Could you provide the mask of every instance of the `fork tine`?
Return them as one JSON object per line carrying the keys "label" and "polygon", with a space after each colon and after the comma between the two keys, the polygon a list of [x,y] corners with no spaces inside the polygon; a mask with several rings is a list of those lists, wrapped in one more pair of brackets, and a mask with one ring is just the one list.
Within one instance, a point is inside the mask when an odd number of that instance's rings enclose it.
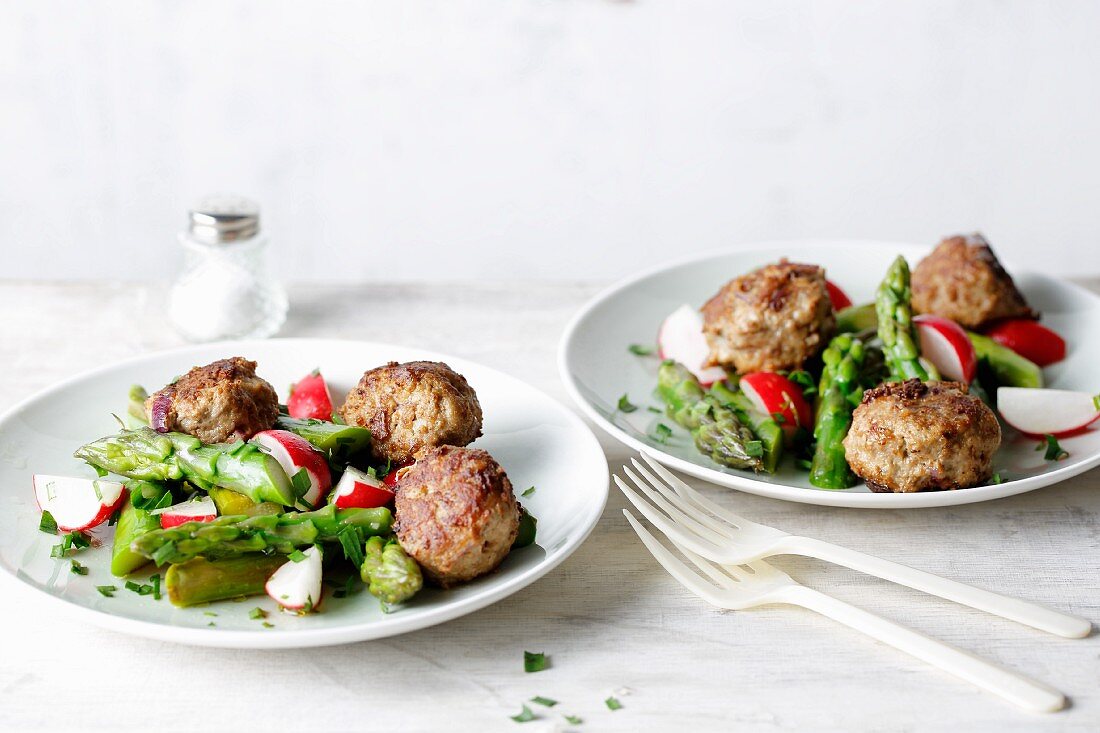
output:
{"label": "fork tine", "polygon": [[623,493],[639,512],[670,539],[676,546],[685,546],[699,554],[719,560],[724,559],[722,548],[700,536],[677,526],[675,522],[659,512],[627,486],[616,474],[613,479]]}
{"label": "fork tine", "polygon": [[642,524],[625,508],[623,513],[646,547],[658,562],[663,567],[677,580],[689,590],[713,605],[721,607],[727,606],[720,598],[719,589],[707,581],[674,556],[670,551],[642,526]]}
{"label": "fork tine", "polygon": [[633,481],[639,490],[654,504],[659,507],[676,522],[686,525],[694,532],[704,538],[713,541],[723,541],[727,539],[724,535],[715,532],[684,512],[671,502],[681,500],[666,496],[667,489],[661,492],[659,483],[652,488],[640,479],[628,466],[624,465],[623,470]]}
{"label": "fork tine", "polygon": [[664,497],[687,514],[697,523],[706,526],[718,534],[716,541],[733,539],[731,530],[737,529],[723,520],[712,516],[695,504],[674,485],[667,485],[650,474],[636,459],[632,458],[631,462]]}
{"label": "fork tine", "polygon": [[692,501],[699,507],[727,521],[737,527],[749,527],[757,525],[707,499],[703,495],[675,476],[663,466],[658,463],[646,453],[642,451],[641,456],[658,474],[672,485],[681,496]]}

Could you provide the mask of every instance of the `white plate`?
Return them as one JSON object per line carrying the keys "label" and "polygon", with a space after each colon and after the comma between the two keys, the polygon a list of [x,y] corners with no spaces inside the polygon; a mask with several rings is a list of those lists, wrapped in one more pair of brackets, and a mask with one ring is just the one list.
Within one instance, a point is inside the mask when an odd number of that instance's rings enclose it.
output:
{"label": "white plate", "polygon": [[[654,345],[659,323],[683,302],[699,307],[729,279],[782,257],[825,266],[829,278],[847,292],[855,303],[869,302],[890,262],[900,253],[913,265],[930,250],[925,247],[884,242],[812,241],[773,242],[750,249],[695,257],[640,274],[610,288],[587,304],[568,326],[559,348],[559,369],[568,391],[583,411],[612,436],[634,449],[647,451],[667,466],[724,486],[779,499],[833,506],[872,508],[932,507],[977,502],[1026,492],[1064,480],[1100,464],[1100,429],[1060,441],[1071,457],[1050,463],[1034,450],[1036,442],[1008,430],[993,467],[1006,479],[1003,484],[952,491],[893,494],[873,493],[862,485],[841,492],[811,487],[805,474],[786,461],[774,476],[725,468],[696,452],[686,431],[673,425],[674,435],[665,445],[649,437],[657,423],[671,421],[644,408],[661,404],[652,394],[656,383],[657,357],[638,357],[627,351],[630,344]],[[1032,306],[1043,313],[1043,322],[1061,334],[1068,344],[1068,359],[1045,369],[1046,386],[1100,393],[1100,297],[1068,282],[1008,268]],[[625,392],[641,409],[627,415],[615,409],[619,398]]]}
{"label": "white plate", "polygon": [[[576,415],[549,397],[517,379],[465,360],[410,348],[359,342],[296,339],[209,344],[143,356],[73,378],[26,400],[0,418],[0,566],[26,584],[62,602],[75,613],[103,627],[157,639],[208,646],[251,648],[284,648],[338,644],[385,637],[430,626],[476,611],[525,587],[557,566],[583,542],[601,515],[607,497],[608,465],[595,437]],[[534,485],[537,491],[521,500],[538,520],[537,544],[512,552],[498,571],[450,591],[426,589],[406,606],[385,615],[377,601],[365,592],[342,600],[327,594],[321,613],[301,618],[277,612],[266,596],[183,610],[121,588],[124,583],[108,574],[111,528],[101,527],[93,533],[107,542],[76,557],[91,570],[87,577],[70,573],[70,562],[50,559],[50,548],[58,540],[37,530],[39,517],[31,486],[32,472],[94,476],[94,471],[70,456],[78,445],[118,430],[112,414],[124,411],[128,387],[136,382],[154,390],[194,365],[240,354],[258,362],[258,372],[284,394],[288,385],[318,366],[340,396],[354,385],[365,370],[391,360],[427,359],[447,362],[474,386],[484,411],[484,436],[473,444],[490,452],[505,468],[518,493]],[[270,630],[247,616],[256,605],[269,611]],[[106,599],[96,591],[96,585],[117,585],[114,597]]]}

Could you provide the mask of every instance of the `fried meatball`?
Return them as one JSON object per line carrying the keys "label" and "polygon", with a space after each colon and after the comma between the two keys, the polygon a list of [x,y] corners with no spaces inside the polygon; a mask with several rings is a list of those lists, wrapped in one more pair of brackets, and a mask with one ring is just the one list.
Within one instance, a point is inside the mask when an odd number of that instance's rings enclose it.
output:
{"label": "fried meatball", "polygon": [[475,392],[463,377],[442,362],[414,361],[402,364],[392,362],[366,372],[340,408],[340,413],[346,423],[370,428],[372,436],[371,451],[376,459],[399,463],[409,460],[422,449],[444,445],[465,446],[481,435],[482,411]]}
{"label": "fried meatball", "polygon": [[427,450],[418,456],[416,463],[403,472],[396,486],[394,530],[403,549],[419,563],[426,577],[444,587],[472,579],[494,570],[507,555],[517,536],[521,512],[510,482],[504,470],[487,452],[479,449],[445,446]]}
{"label": "fried meatball", "polygon": [[248,439],[258,432],[272,427],[278,415],[278,398],[273,386],[255,374],[256,363],[238,356],[194,368],[171,384],[147,398],[145,408],[151,425],[160,432],[178,431],[190,434],[205,443],[229,442]]}
{"label": "fried meatball", "polygon": [[979,233],[967,236],[953,236],[945,239],[916,266],[911,275],[912,305],[917,313],[934,314],[949,318],[967,328],[976,329],[997,319],[1014,317],[1037,318],[985,239]]}
{"label": "fried meatball", "polygon": [[797,264],[782,260],[777,264],[771,264],[730,281],[703,306],[704,332],[710,350],[708,366],[732,367],[740,373],[797,369],[821,350],[835,329],[835,318],[826,287],[823,269],[815,265]]}
{"label": "fried meatball", "polygon": [[850,429],[844,441],[846,459],[854,472],[874,491],[904,493],[920,491],[969,488],[985,481],[992,475],[992,459],[1002,440],[997,416],[980,399],[967,393],[966,385],[952,382],[921,382],[918,378],[902,382],[888,382],[865,392],[861,404],[855,409]]}

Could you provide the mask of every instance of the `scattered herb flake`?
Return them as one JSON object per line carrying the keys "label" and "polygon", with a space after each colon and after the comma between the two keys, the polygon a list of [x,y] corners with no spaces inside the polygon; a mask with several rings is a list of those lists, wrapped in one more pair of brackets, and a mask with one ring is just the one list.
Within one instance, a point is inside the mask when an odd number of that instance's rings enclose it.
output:
{"label": "scattered herb flake", "polygon": [[254,607],[249,613],[249,617],[251,620],[266,619],[268,615],[267,611],[259,607]]}
{"label": "scattered herb flake", "polygon": [[1069,453],[1062,448],[1054,435],[1048,434],[1044,436],[1044,442],[1039,444],[1035,449],[1036,451],[1045,449],[1044,459],[1050,461],[1055,461],[1062,460],[1069,457]]}
{"label": "scattered herb flake", "polygon": [[786,416],[782,413],[778,412],[771,413],[772,418],[776,424],[781,425],[785,424],[787,420]]}
{"label": "scattered herb flake", "polygon": [[525,723],[536,719],[536,716],[528,706],[524,704],[519,714],[509,717],[514,721],[518,723]]}
{"label": "scattered herb flake", "polygon": [[788,379],[793,382],[801,388],[804,397],[809,398],[816,394],[817,390],[817,385],[811,374],[803,370],[796,370],[787,375]]}
{"label": "scattered herb flake", "polygon": [[155,564],[159,566],[168,561],[176,553],[176,545],[174,541],[169,540],[156,549],[152,554],[152,558]]}
{"label": "scattered herb flake", "polygon": [[143,596],[150,595],[154,592],[154,587],[150,584],[142,584],[132,581],[126,581],[125,586],[126,589]]}
{"label": "scattered herb flake", "polygon": [[571,725],[580,725],[583,723],[583,719],[578,716],[574,715],[563,715],[563,718]]}
{"label": "scattered herb flake", "polygon": [[672,435],[673,433],[672,429],[668,426],[662,423],[658,423],[655,427],[651,436],[655,440],[660,443],[665,444]]}
{"label": "scattered herb flake", "polygon": [[623,706],[616,697],[612,696],[613,697],[609,697],[604,701],[608,709],[614,711],[621,709]]}
{"label": "scattered herb flake", "polygon": [[533,494],[536,490],[535,486],[532,486],[522,492],[520,496],[527,497]]}
{"label": "scattered herb flake", "polygon": [[207,616],[213,617],[217,617],[219,615],[215,612],[209,611],[203,611],[204,615]]}
{"label": "scattered herb flake", "polygon": [[744,442],[745,453],[751,457],[759,457],[764,455],[764,450],[762,442],[759,440],[753,440]]}
{"label": "scattered herb flake", "polygon": [[795,461],[796,466],[804,470],[808,471],[812,469],[812,461],[808,459],[802,458],[797,458]]}
{"label": "scattered herb flake", "polygon": [[306,559],[304,552],[296,549],[288,555],[288,559],[296,563],[302,561]]}
{"label": "scattered herb flake", "polygon": [[637,344],[630,344],[627,349],[633,354],[637,356],[648,356],[653,354],[655,350],[654,347]]}
{"label": "scattered herb flake", "polygon": [[88,574],[89,571],[87,567],[83,565],[74,559],[75,560],[71,560],[71,573],[83,576]]}
{"label": "scattered herb flake", "polygon": [[216,627],[216,623],[214,621],[210,621],[207,625],[209,627]]}
{"label": "scattered herb flake", "polygon": [[361,567],[365,558],[365,548],[366,538],[361,527],[347,525],[338,532],[337,537],[340,543],[345,556],[356,568]]}
{"label": "scattered herb flake", "polygon": [[291,482],[292,488],[296,496],[300,497],[305,495],[311,489],[311,481],[308,471],[303,467],[291,477]]}
{"label": "scattered herb flake", "polygon": [[151,575],[152,594],[155,600],[161,600],[161,577],[159,573]]}
{"label": "scattered herb flake", "polygon": [[39,530],[48,534],[56,535],[58,530],[57,524],[52,515],[49,511],[43,511],[42,514],[39,525]]}
{"label": "scattered herb flake", "polygon": [[535,653],[524,651],[524,668],[525,672],[530,673],[542,671],[548,667],[548,659],[545,653]]}
{"label": "scattered herb flake", "polygon": [[531,698],[531,702],[547,707],[552,707],[558,704],[558,701],[548,698],[540,696],[536,696]]}
{"label": "scattered herb flake", "polygon": [[630,413],[634,412],[638,409],[637,406],[630,402],[628,394],[624,393],[618,400],[618,410],[625,413]]}
{"label": "scattered herb flake", "polygon": [[1003,479],[1000,473],[994,473],[991,478],[989,483],[992,485],[998,485],[1002,483]]}
{"label": "scattered herb flake", "polygon": [[271,622],[264,621],[261,625],[265,628],[274,628],[274,624],[270,623]]}
{"label": "scattered herb flake", "polygon": [[651,406],[647,406],[647,410],[650,412],[657,414],[663,414],[663,410],[657,407]]}
{"label": "scattered herb flake", "polygon": [[1095,407],[1099,412],[1100,410],[1100,394],[1099,394],[1093,397],[1093,403]]}
{"label": "scattered herb flake", "polygon": [[101,586],[96,586],[96,590],[105,597],[109,598],[113,597],[114,592],[117,590],[117,586],[111,585],[99,585]]}

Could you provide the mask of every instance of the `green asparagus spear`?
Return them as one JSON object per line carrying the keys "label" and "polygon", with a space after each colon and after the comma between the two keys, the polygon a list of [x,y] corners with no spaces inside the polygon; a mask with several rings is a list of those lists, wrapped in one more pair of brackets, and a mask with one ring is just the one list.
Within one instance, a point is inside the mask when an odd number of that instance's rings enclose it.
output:
{"label": "green asparagus spear", "polygon": [[968,332],[969,337],[981,362],[995,377],[996,385],[990,385],[991,389],[998,385],[1003,386],[1035,388],[1042,388],[1044,383],[1042,370],[1039,366],[987,336]]}
{"label": "green asparagus spear", "polygon": [[912,378],[918,378],[925,381],[935,378],[919,359],[919,344],[916,331],[912,321],[910,280],[907,262],[902,256],[898,256],[889,269],[878,289],[875,303],[878,322],[878,334],[881,340],[892,380],[901,381]]}
{"label": "green asparagus spear", "polygon": [[131,550],[160,564],[182,563],[198,556],[214,558],[261,552],[285,555],[319,541],[338,541],[340,531],[349,526],[360,528],[365,536],[389,533],[393,517],[387,507],[337,510],[332,504],[312,512],[292,512],[280,515],[240,516],[221,516],[210,522],[192,522],[147,533],[132,542]]}
{"label": "green asparagus spear", "polygon": [[763,445],[741,421],[734,410],[724,405],[713,395],[705,393],[695,376],[685,367],[673,361],[666,361],[660,366],[658,374],[658,394],[666,404],[669,417],[690,431],[699,450],[719,464],[735,468],[763,470]]}
{"label": "green asparagus spear", "polygon": [[877,327],[876,303],[867,303],[865,304],[849,306],[836,313],[836,327],[838,333],[856,333]]}
{"label": "green asparagus spear", "polygon": [[367,540],[365,550],[365,557],[360,571],[363,582],[367,584],[369,592],[387,605],[397,604],[408,600],[422,588],[423,580],[420,568],[416,561],[409,557],[394,538],[387,541],[377,535]]}
{"label": "green asparagus spear", "polygon": [[844,489],[854,485],[856,479],[846,460],[843,442],[852,423],[852,412],[864,393],[859,380],[865,354],[863,343],[846,333],[833,338],[823,354],[824,365],[819,387],[814,434],[816,442],[810,473],[810,482],[816,487],[830,489]]}
{"label": "green asparagus spear", "polygon": [[157,515],[151,514],[151,510],[162,505],[168,507],[171,503],[171,495],[167,488],[153,483],[141,481],[132,481],[127,483],[128,495],[117,520],[113,542],[110,570],[114,576],[123,577],[133,572],[149,562],[148,558],[133,551],[130,546],[135,539],[149,532],[160,529],[160,520]]}
{"label": "green asparagus spear", "polygon": [[535,543],[537,528],[537,521],[535,517],[528,512],[526,508],[521,506],[521,514],[517,536],[512,545],[513,549],[527,546]]}
{"label": "green asparagus spear", "polygon": [[175,606],[188,606],[220,600],[262,594],[266,582],[275,571],[287,561],[285,557],[278,555],[248,554],[237,557],[215,560],[196,558],[182,564],[171,565],[166,572],[165,583],[169,599]]}
{"label": "green asparagus spear", "polygon": [[710,393],[723,404],[737,411],[740,420],[750,426],[755,436],[761,443],[763,448],[762,463],[763,470],[768,473],[774,473],[783,452],[783,431],[774,417],[758,411],[743,392],[730,390],[723,382],[716,382],[710,389]]}
{"label": "green asparagus spear", "polygon": [[281,414],[276,421],[276,428],[293,432],[306,440],[319,450],[329,455],[337,454],[351,456],[364,450],[370,446],[371,434],[367,428],[312,419],[296,419]]}
{"label": "green asparagus spear", "polygon": [[200,488],[207,489],[216,486],[236,491],[257,502],[271,501],[286,506],[293,506],[297,499],[292,483],[275,458],[249,443],[205,445],[192,436],[181,433],[157,433],[149,427],[132,430],[124,430],[115,435],[102,438],[79,448],[74,455],[94,466],[133,479],[156,481],[186,479]]}

